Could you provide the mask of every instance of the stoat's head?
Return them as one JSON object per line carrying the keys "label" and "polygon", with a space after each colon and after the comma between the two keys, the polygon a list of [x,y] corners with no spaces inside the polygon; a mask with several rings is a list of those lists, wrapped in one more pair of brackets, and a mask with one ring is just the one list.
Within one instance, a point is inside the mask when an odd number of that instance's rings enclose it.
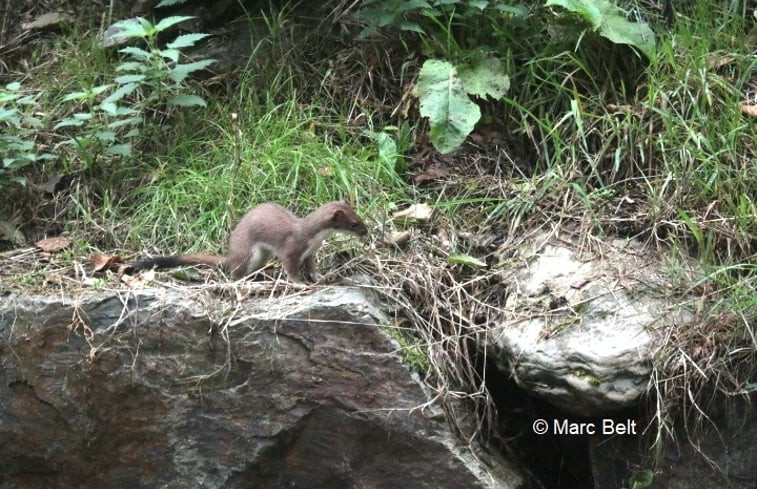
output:
{"label": "stoat's head", "polygon": [[335,201],[322,205],[317,211],[323,211],[327,217],[329,227],[336,231],[354,234],[360,236],[367,234],[367,228],[365,224],[362,220],[347,202],[341,201]]}

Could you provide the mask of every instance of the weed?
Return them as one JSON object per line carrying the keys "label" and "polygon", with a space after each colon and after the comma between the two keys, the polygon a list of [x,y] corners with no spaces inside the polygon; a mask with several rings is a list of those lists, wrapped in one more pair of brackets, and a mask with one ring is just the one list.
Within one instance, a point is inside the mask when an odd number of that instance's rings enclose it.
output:
{"label": "weed", "polygon": [[43,125],[42,121],[33,115],[33,109],[37,104],[37,94],[25,94],[20,83],[13,82],[0,89],[0,127],[2,131],[0,135],[0,188],[12,183],[25,184],[25,178],[15,175],[16,171],[37,161],[55,158],[52,154],[38,149],[35,140],[35,134]]}

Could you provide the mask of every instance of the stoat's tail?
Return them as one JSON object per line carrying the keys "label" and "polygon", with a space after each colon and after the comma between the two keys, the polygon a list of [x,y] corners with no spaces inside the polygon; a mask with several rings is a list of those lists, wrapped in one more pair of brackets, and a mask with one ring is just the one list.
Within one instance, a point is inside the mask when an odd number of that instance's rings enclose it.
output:
{"label": "stoat's tail", "polygon": [[218,266],[224,264],[225,258],[220,256],[204,254],[189,254],[183,255],[157,256],[132,263],[127,266],[124,271],[129,272],[134,272],[147,269],[155,268],[160,269],[171,268],[184,265],[195,265],[202,264],[214,266]]}

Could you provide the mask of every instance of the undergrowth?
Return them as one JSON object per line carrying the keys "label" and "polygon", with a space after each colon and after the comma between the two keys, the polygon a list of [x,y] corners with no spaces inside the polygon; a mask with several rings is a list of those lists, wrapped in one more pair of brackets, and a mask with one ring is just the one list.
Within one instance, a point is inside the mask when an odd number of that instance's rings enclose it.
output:
{"label": "undergrowth", "polygon": [[[260,202],[277,201],[304,215],[327,200],[348,199],[369,215],[380,200],[403,199],[404,185],[397,170],[400,158],[377,158],[378,147],[364,144],[366,135],[348,128],[346,119],[322,93],[317,80],[299,69],[314,46],[305,30],[293,23],[287,7],[274,15],[261,12],[246,19],[259,30],[262,25],[265,37],[250,40],[252,55],[244,71],[233,79],[219,79],[203,84],[188,82],[190,90],[201,90],[208,108],[191,107],[205,103],[201,97],[181,95],[176,104],[181,110],[166,110],[163,99],[154,98],[140,83],[145,84],[145,72],[156,81],[149,86],[174,96],[172,81],[175,68],[193,64],[171,64],[178,53],[154,44],[159,30],[146,21],[125,23],[128,32],[150,32],[145,48],[120,48],[124,55],[101,48],[96,30],[74,30],[43,43],[27,76],[40,81],[27,88],[39,96],[39,104],[52,120],[74,121],[83,111],[74,112],[65,104],[76,94],[87,94],[84,112],[103,106],[107,91],[101,97],[93,88],[104,87],[109,77],[120,75],[117,87],[134,107],[150,107],[133,151],[105,152],[90,145],[80,136],[73,135],[74,149],[56,145],[57,160],[52,165],[32,165],[26,173],[31,184],[9,189],[9,195],[24,197],[8,199],[7,220],[31,213],[38,227],[50,227],[44,212],[30,208],[41,196],[34,194],[51,174],[58,174],[68,187],[53,202],[55,219],[64,214],[78,233],[87,234],[90,249],[126,248],[138,252],[168,252],[180,250],[223,250],[229,231],[245,211]],[[202,40],[201,34],[179,36],[173,44],[190,45],[181,39]],[[147,71],[140,73],[126,56],[136,56]],[[61,138],[56,132],[45,144],[51,146]],[[70,132],[82,134],[78,124]],[[52,58],[46,53],[66,53]]]}
{"label": "undergrowth", "polygon": [[[208,101],[208,108],[154,115],[161,122],[144,135],[137,154],[101,165],[64,160],[39,166],[39,174],[66,173],[69,192],[52,202],[55,211],[45,214],[19,201],[7,202],[7,221],[20,214],[39,224],[61,219],[67,231],[87,236],[83,248],[126,248],[129,253],[221,250],[234,220],[255,203],[274,199],[305,213],[323,200],[350,198],[378,230],[391,203],[412,200],[433,203],[435,212],[430,230],[445,238],[417,240],[432,259],[412,262],[397,258],[384,272],[392,292],[415,301],[402,303],[422,332],[431,371],[439,378],[438,393],[472,398],[489,423],[493,415],[485,381],[470,361],[472,340],[484,335],[488,312],[496,313],[502,293],[493,274],[508,263],[489,263],[473,276],[460,274],[461,267],[435,258],[448,256],[436,241],[448,241],[462,253],[486,259],[486,247],[473,245],[464,232],[482,227],[499,240],[540,227],[578,229],[585,238],[627,237],[700,262],[700,276],[679,278],[680,298],[697,304],[697,324],[681,326],[656,361],[659,433],[665,433],[674,407],[694,403],[705,412],[709,392],[740,396],[756,390],[757,316],[757,152],[753,118],[742,112],[742,104],[757,105],[757,62],[744,38],[753,27],[749,11],[729,8],[740,2],[695,0],[664,14],[662,2],[624,2],[634,18],[649,22],[658,38],[655,51],[648,57],[626,45],[613,44],[539,2],[485,16],[476,14],[473,1],[465,12],[451,8],[432,15],[403,14],[381,26],[371,38],[354,42],[366,25],[354,2],[338,2],[318,28],[301,35],[289,10],[257,17],[272,36],[255,44],[247,69],[234,78],[212,80],[196,87]],[[478,101],[482,116],[466,145],[450,159],[430,150],[427,127],[413,102],[412,83],[427,58],[450,59],[457,65],[495,53],[509,79],[509,91],[499,100]],[[25,74],[5,75],[4,82],[23,77],[23,88],[41,87],[39,105],[54,113],[59,95],[95,85],[113,62],[97,48],[90,33],[63,38],[61,62],[44,57]],[[406,185],[404,167],[417,176],[441,169],[433,185]]]}
{"label": "undergrowth", "polygon": [[399,181],[393,167],[377,161],[375,150],[344,139],[337,145],[329,134],[338,123],[322,117],[316,107],[304,109],[292,101],[266,107],[250,104],[238,116],[238,127],[242,137],[237,137],[229,108],[216,105],[203,117],[204,129],[190,138],[185,138],[168,153],[157,160],[149,182],[136,189],[130,197],[133,201],[126,212],[132,227],[127,235],[127,242],[133,245],[148,246],[151,251],[169,251],[173,248],[196,250],[217,249],[225,243],[229,230],[248,209],[260,202],[274,201],[284,203],[300,214],[306,214],[323,202],[342,199],[352,200],[369,216],[379,197],[388,198],[387,190],[397,186]]}
{"label": "undergrowth", "polygon": [[[656,414],[658,434],[669,433],[672,412],[706,413],[716,396],[746,395],[756,390],[757,360],[757,202],[757,166],[753,118],[742,107],[757,105],[757,66],[747,34],[756,31],[749,11],[733,2],[694,1],[668,12],[655,2],[626,2],[636,17],[651,23],[659,39],[654,54],[647,58],[627,46],[611,44],[569,23],[550,21],[552,13],[532,1],[530,14],[477,15],[472,2],[452,2],[446,11],[435,1],[426,16],[410,11],[399,12],[388,25],[408,49],[420,45],[423,56],[462,59],[484,49],[501,57],[510,79],[509,90],[500,102],[483,103],[479,137],[473,141],[493,175],[508,182],[497,186],[470,184],[443,187],[444,196],[436,204],[438,226],[455,230],[459,205],[444,205],[444,200],[483,203],[484,209],[476,212],[487,223],[497,223],[516,233],[539,226],[579,229],[584,237],[621,236],[638,239],[648,246],[699,260],[700,274],[680,282],[680,298],[698,312],[694,325],[680,325],[655,363],[658,381],[653,387],[661,403]],[[474,331],[478,330],[471,318],[437,317],[462,283],[431,286],[425,274],[412,277],[424,283],[416,289],[420,302],[437,304],[427,309],[428,344],[446,342],[450,336],[439,332],[439,325],[461,323]],[[457,353],[450,353],[442,376],[456,371],[451,385],[470,383],[470,391],[486,395],[470,367],[460,368]],[[676,282],[677,271],[671,270],[671,279]],[[466,310],[460,303],[449,308]]]}

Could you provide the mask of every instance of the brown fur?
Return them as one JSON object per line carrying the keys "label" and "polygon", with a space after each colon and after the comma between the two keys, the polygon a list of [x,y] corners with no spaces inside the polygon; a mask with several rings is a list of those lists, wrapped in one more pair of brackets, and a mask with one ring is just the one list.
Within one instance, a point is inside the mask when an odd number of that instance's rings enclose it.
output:
{"label": "brown fur", "polygon": [[127,269],[131,271],[153,268],[168,268],[183,265],[209,264],[214,266],[221,265],[237,279],[247,276],[262,268],[273,254],[279,258],[288,277],[294,281],[303,282],[302,268],[311,277],[315,272],[314,254],[328,236],[335,232],[343,232],[361,236],[367,233],[367,227],[347,202],[335,201],[323,205],[304,218],[299,218],[286,208],[276,203],[264,203],[252,209],[243,217],[231,233],[229,244],[229,251],[226,257],[202,254],[159,256],[139,261],[129,265]]}

